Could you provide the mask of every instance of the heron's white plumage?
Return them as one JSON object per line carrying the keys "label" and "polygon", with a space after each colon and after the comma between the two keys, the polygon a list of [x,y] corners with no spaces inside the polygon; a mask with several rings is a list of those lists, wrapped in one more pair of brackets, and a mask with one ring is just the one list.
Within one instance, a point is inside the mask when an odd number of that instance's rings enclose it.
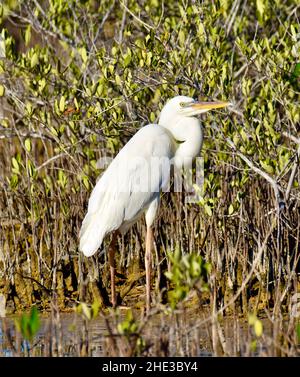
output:
{"label": "heron's white plumage", "polygon": [[159,201],[160,191],[169,179],[169,169],[167,164],[158,166],[164,158],[169,162],[175,154],[175,145],[171,135],[165,128],[158,125],[147,125],[138,131],[121,150],[98,181],[91,195],[88,206],[88,211],[83,221],[80,236],[80,250],[87,256],[93,255],[100,246],[105,235],[115,229],[124,232],[141,217],[141,216],[149,207],[148,222],[153,222]]}
{"label": "heron's white plumage", "polygon": [[[200,153],[203,137],[200,121],[194,116],[212,109],[227,107],[229,102],[198,102],[189,97],[177,96],[168,101],[162,109],[158,125],[148,125],[139,130],[122,149],[104,173],[93,190],[89,201],[88,211],[83,221],[80,233],[80,250],[87,256],[93,255],[100,246],[106,234],[116,230],[124,233],[132,225],[145,213],[147,227],[145,261],[146,285],[146,309],[149,313],[151,298],[151,251],[153,243],[153,235],[151,227],[158,209],[161,189],[165,188],[169,180],[171,162],[176,168],[187,167],[186,158],[189,162]],[[116,234],[114,232],[108,253],[110,267],[112,306],[117,306],[117,299],[115,287],[115,264],[114,260],[115,250]]]}
{"label": "heron's white plumage", "polygon": [[215,108],[222,108],[230,104],[225,102],[197,102],[190,97],[182,96],[177,96],[168,101],[162,109],[158,125],[148,125],[140,129],[121,150],[98,181],[92,192],[88,206],[88,211],[84,219],[80,233],[80,250],[87,256],[93,255],[100,246],[105,235],[112,231],[117,230],[124,232],[139,219],[142,214],[146,213],[147,226],[150,227],[155,217],[159,202],[160,191],[168,182],[170,170],[170,164],[173,159],[176,167],[183,167],[185,157],[191,159],[200,154],[203,138],[200,121],[194,116]]}
{"label": "heron's white plumage", "polygon": [[203,141],[203,137],[202,128],[199,119],[193,116],[192,108],[186,106],[180,107],[180,104],[192,104],[196,102],[192,98],[184,96],[178,96],[171,99],[162,110],[160,115],[159,124],[168,130],[176,141],[180,141],[174,157],[174,164],[179,170],[184,164],[185,160],[194,158],[200,154]]}

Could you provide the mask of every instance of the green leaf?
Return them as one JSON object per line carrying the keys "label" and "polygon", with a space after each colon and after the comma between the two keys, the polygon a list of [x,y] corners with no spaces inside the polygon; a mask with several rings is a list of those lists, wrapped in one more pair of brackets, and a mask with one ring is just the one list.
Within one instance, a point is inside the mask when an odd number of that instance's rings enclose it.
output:
{"label": "green leaf", "polygon": [[82,303],[81,304],[82,312],[87,319],[90,320],[92,316],[91,315],[91,309],[86,305],[88,304]]}
{"label": "green leaf", "polygon": [[23,314],[20,318],[15,320],[15,326],[17,331],[21,333],[24,339],[31,341],[36,334],[40,328],[40,321],[38,312],[37,307],[33,306],[30,312],[29,317],[27,314]]}
{"label": "green leaf", "polygon": [[62,113],[65,109],[65,98],[63,95],[60,99],[59,105],[59,109]]}
{"label": "green leaf", "polygon": [[228,215],[232,215],[234,211],[234,207],[233,204],[230,204],[229,208],[228,209]]}
{"label": "green leaf", "polygon": [[82,59],[84,63],[86,63],[88,58],[87,56],[87,52],[85,47],[82,47],[79,51]]}
{"label": "green leaf", "polygon": [[31,103],[29,102],[27,102],[25,106],[26,111],[27,115],[30,115],[28,116],[32,115],[33,111],[33,108]]}
{"label": "green leaf", "polygon": [[131,58],[131,53],[127,53],[124,57],[124,64],[123,62],[124,67],[126,67],[130,64],[132,57]]}
{"label": "green leaf", "polygon": [[166,270],[165,275],[169,280],[172,280],[173,278],[173,273],[168,271],[167,272]]}
{"label": "green leaf", "polygon": [[121,86],[122,81],[119,75],[117,73],[115,76],[115,81],[116,85]]}
{"label": "green leaf", "polygon": [[185,40],[185,34],[183,30],[181,29],[179,32],[178,36],[179,40],[179,42],[180,46],[184,46]]}
{"label": "green leaf", "polygon": [[112,56],[116,56],[118,51],[117,47],[113,46],[111,51],[112,55]]}
{"label": "green leaf", "polygon": [[74,98],[74,104],[77,111],[79,109],[79,105],[78,102],[76,98]]}
{"label": "green leaf", "polygon": [[35,305],[31,310],[30,316],[29,318],[29,322],[31,330],[31,333],[33,337],[36,334],[40,327],[40,321],[38,311]]}
{"label": "green leaf", "polygon": [[50,128],[51,133],[55,136],[57,137],[58,135],[58,133],[56,129],[52,126]]}
{"label": "green leaf", "polygon": [[156,116],[154,112],[151,112],[150,115],[150,120],[153,124],[155,122],[156,118]]}
{"label": "green leaf", "polygon": [[206,204],[204,205],[204,209],[207,215],[210,217],[212,216],[212,207],[210,205]]}
{"label": "green leaf", "polygon": [[293,82],[297,80],[300,76],[300,62],[298,63],[296,63],[296,64],[293,71],[291,75],[291,81]]}
{"label": "green leaf", "polygon": [[39,55],[35,52],[32,56],[30,64],[31,64],[31,68],[33,68],[37,65],[39,60],[38,56]]}
{"label": "green leaf", "polygon": [[33,177],[36,171],[34,164],[29,160],[27,162],[27,169],[29,173],[29,176],[32,177]]}
{"label": "green leaf", "polygon": [[254,313],[250,313],[248,316],[248,322],[250,326],[253,326],[254,332],[257,337],[258,337],[262,336],[263,332],[263,326],[262,321],[258,319],[256,314]]}
{"label": "green leaf", "polygon": [[265,1],[267,0],[256,0],[256,2],[257,10],[261,18],[262,18],[265,10]]}
{"label": "green leaf", "polygon": [[25,141],[25,144],[24,142],[26,150],[29,152],[31,151],[31,141],[28,137]]}
{"label": "green leaf", "polygon": [[253,353],[254,352],[255,352],[257,348],[257,341],[255,338],[252,342],[251,340],[250,347]]}
{"label": "green leaf", "polygon": [[92,305],[91,308],[92,314],[92,318],[96,318],[99,312],[101,306],[99,301],[95,300]]}
{"label": "green leaf", "polygon": [[8,180],[11,188],[13,189],[17,187],[19,182],[19,180],[18,175],[14,174],[13,174],[10,180]]}
{"label": "green leaf", "polygon": [[254,324],[254,331],[256,336],[259,337],[263,334],[263,325],[261,320],[257,319]]}
{"label": "green leaf", "polygon": [[4,86],[0,84],[0,97],[4,96],[5,92],[5,87]]}
{"label": "green leaf", "polygon": [[25,46],[28,46],[30,42],[31,36],[31,25],[28,25],[25,31],[24,40],[25,38]]}
{"label": "green leaf", "polygon": [[251,313],[248,315],[248,319],[249,325],[253,326],[257,318],[255,314]]}
{"label": "green leaf", "polygon": [[85,186],[88,191],[90,187],[90,185],[89,180],[87,176],[84,176],[82,180],[84,185]]}
{"label": "green leaf", "polygon": [[39,91],[42,92],[46,85],[46,81],[45,78],[42,78],[42,79],[38,81]]}
{"label": "green leaf", "polygon": [[260,163],[263,168],[267,173],[272,174],[274,173],[274,169],[272,165],[266,161],[261,161]]}
{"label": "green leaf", "polygon": [[19,171],[19,164],[15,157],[13,157],[12,160],[12,164],[14,168],[18,171]]}

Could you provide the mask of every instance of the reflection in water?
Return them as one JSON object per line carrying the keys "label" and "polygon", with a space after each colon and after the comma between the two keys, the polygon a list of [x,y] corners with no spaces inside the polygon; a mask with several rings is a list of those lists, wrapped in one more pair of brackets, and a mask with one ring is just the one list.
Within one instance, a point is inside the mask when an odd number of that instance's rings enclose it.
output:
{"label": "reflection in water", "polygon": [[96,319],[88,321],[76,314],[57,314],[51,317],[41,316],[41,329],[32,342],[25,341],[15,329],[14,318],[0,318],[0,356],[130,356],[138,355],[151,356],[203,356],[224,355],[239,356],[272,355],[272,329],[269,322],[263,320],[263,336],[257,338],[247,322],[237,319],[223,318],[222,323],[207,321],[208,316],[201,312],[185,312],[169,315],[161,312],[149,318],[136,314],[135,318],[137,325],[136,329],[130,336],[122,331],[122,325],[127,311],[116,314],[111,314],[105,317],[99,315]]}
{"label": "reflection in water", "polygon": [[83,319],[73,314],[61,314],[60,321],[55,323],[51,318],[41,317],[41,326],[39,331],[32,342],[21,339],[20,334],[16,331],[14,323],[14,318],[5,318],[0,319],[0,356],[14,356],[17,354],[23,356],[74,356],[85,355],[86,351],[84,349],[88,344],[89,356],[104,356],[103,345],[104,341],[104,334],[107,333],[103,319],[99,317],[95,320],[84,323]]}

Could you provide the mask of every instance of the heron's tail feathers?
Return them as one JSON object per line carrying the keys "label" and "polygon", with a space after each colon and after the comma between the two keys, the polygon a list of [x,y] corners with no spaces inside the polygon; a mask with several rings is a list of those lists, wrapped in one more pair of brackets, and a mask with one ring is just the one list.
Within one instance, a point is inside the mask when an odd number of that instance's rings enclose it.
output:
{"label": "heron's tail feathers", "polygon": [[98,214],[93,213],[89,214],[88,212],[83,221],[79,236],[80,238],[80,251],[82,251],[84,255],[89,257],[96,253],[96,252],[101,245],[106,232],[101,229],[101,224],[100,219]]}

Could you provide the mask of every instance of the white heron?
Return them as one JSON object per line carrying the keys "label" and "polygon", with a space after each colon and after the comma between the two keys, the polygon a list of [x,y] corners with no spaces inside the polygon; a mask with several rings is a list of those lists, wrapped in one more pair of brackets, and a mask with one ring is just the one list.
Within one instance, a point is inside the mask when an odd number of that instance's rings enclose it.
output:
{"label": "white heron", "polygon": [[111,289],[111,300],[114,308],[116,304],[115,277],[115,252],[117,233],[124,234],[144,213],[147,227],[145,259],[146,281],[146,311],[150,311],[151,261],[151,250],[153,243],[152,225],[159,206],[160,198],[160,192],[169,179],[169,167],[164,163],[158,166],[156,161],[174,161],[175,166],[180,167],[184,158],[193,158],[199,155],[202,146],[203,138],[202,127],[197,115],[213,109],[228,107],[229,102],[199,102],[190,97],[182,96],[176,96],[167,102],[161,112],[158,124],[149,124],[140,129],[119,152],[98,181],[91,194],[88,205],[88,210],[81,227],[80,234],[80,249],[85,256],[91,256],[98,250],[107,234],[112,233],[112,240],[110,244],[108,253],[110,267]]}

